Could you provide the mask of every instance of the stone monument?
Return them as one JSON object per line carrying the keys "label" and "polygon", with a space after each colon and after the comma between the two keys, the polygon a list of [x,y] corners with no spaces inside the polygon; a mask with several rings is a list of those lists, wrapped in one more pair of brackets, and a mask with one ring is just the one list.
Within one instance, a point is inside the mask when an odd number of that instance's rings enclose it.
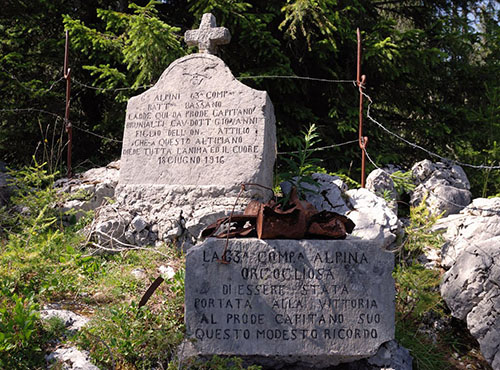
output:
{"label": "stone monument", "polygon": [[375,243],[364,240],[264,240],[252,239],[230,240],[227,256],[228,264],[219,263],[226,244],[224,240],[208,239],[207,241],[190,249],[186,257],[185,316],[187,336],[192,339],[188,352],[197,356],[220,355],[238,355],[269,365],[283,362],[298,363],[308,366],[328,366],[373,356],[382,344],[394,339],[395,289],[392,274],[394,262],[393,254],[383,250]]}
{"label": "stone monument", "polygon": [[[215,17],[211,14],[204,14],[199,29],[186,32],[185,40],[190,45],[198,45],[199,53],[188,55],[173,62],[164,72],[158,81],[152,88],[129,100],[127,108],[119,180],[116,199],[133,213],[143,215],[147,224],[157,224],[158,239],[165,239],[180,215],[192,234],[197,234],[203,226],[224,215],[231,209],[242,183],[254,183],[272,188],[272,173],[276,153],[275,122],[273,106],[266,92],[252,89],[236,80],[224,62],[214,54],[218,45],[229,43],[230,35],[227,29],[215,26]],[[243,197],[265,200],[271,197],[271,192],[261,187],[250,187]]]}
{"label": "stone monument", "polygon": [[[345,240],[276,240],[238,239],[228,241],[224,264],[222,258],[227,241],[210,238],[203,243],[189,248],[186,258],[185,301],[185,317],[187,338],[182,349],[182,357],[239,356],[273,368],[284,363],[302,366],[323,367],[370,357],[376,354],[382,346],[394,339],[395,323],[395,288],[392,273],[394,262],[393,254],[382,249],[382,243],[352,238]],[[228,41],[230,33],[222,28],[215,28],[215,19],[206,13],[198,30],[188,31],[184,39],[189,45],[199,44],[200,53],[180,59],[170,66],[159,81],[158,86],[171,86],[171,80],[175,81],[175,87],[162,87],[161,93],[154,88],[129,103],[126,134],[128,150],[138,149],[134,144],[138,116],[144,111],[143,99],[152,102],[149,111],[154,117],[158,111],[168,115],[167,136],[157,136],[173,141],[171,152],[163,153],[162,145],[150,146],[161,152],[150,157],[145,151],[152,152],[143,144],[141,153],[133,153],[125,160],[121,180],[123,184],[134,185],[139,178],[142,183],[206,187],[215,185],[228,189],[248,180],[269,186],[271,182],[271,172],[266,171],[274,154],[274,138],[266,138],[274,133],[270,103],[265,93],[252,90],[236,82],[221,61],[213,55],[217,46]],[[154,170],[150,175],[134,166],[139,158]],[[153,103],[158,96],[166,96],[161,102]],[[206,157],[215,158],[211,163],[204,162]],[[180,118],[171,116],[179,111]],[[207,153],[196,152],[206,149]]]}

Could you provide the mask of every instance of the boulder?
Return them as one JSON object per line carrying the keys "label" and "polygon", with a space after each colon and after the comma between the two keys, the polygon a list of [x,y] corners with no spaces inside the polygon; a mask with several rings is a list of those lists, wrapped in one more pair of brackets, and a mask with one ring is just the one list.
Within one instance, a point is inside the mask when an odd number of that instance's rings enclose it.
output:
{"label": "boulder", "polygon": [[57,308],[53,308],[49,306],[40,311],[40,315],[43,320],[48,320],[54,317],[56,317],[61,320],[62,320],[66,328],[71,332],[75,332],[81,329],[85,325],[89,322],[89,319],[85,317],[68,310]]}
{"label": "boulder", "polygon": [[374,193],[379,196],[387,200],[386,197],[387,197],[391,200],[387,202],[389,206],[397,216],[398,205],[397,204],[398,194],[395,188],[394,182],[390,176],[389,172],[381,169],[376,169],[370,173],[366,179],[366,188]]}
{"label": "boulder", "polygon": [[457,215],[453,215],[438,221],[435,229],[447,229],[444,235],[446,242],[442,249],[443,260],[442,265],[449,269],[445,274],[440,288],[441,294],[451,311],[453,316],[466,322],[471,334],[478,340],[482,354],[494,369],[500,368],[500,315],[498,311],[500,304],[500,251],[498,247],[500,243],[500,198],[484,199],[479,197]]}
{"label": "boulder", "polygon": [[[403,232],[402,224],[398,219],[396,214],[391,209],[385,200],[367,189],[361,189],[347,190],[347,188],[340,178],[324,174],[313,174],[312,176],[320,185],[319,189],[309,184],[301,184],[304,187],[314,191],[305,193],[305,200],[313,204],[318,211],[326,210],[336,212],[347,216],[352,219],[356,226],[355,227],[352,235],[363,239],[372,240],[381,244],[384,248],[388,248]],[[282,183],[281,186],[285,194],[291,189],[290,183]]]}
{"label": "boulder", "polygon": [[477,198],[467,207],[458,214],[452,215],[438,220],[433,228],[436,231],[444,231],[443,236],[446,242],[442,249],[442,261],[441,263],[444,268],[451,268],[458,257],[469,244],[487,240],[500,235],[500,198],[493,198],[489,199],[481,198]]}
{"label": "boulder", "polygon": [[[316,173],[311,176],[319,184],[319,188],[309,183],[302,183],[302,187],[309,190],[306,194],[306,200],[312,204],[318,211],[325,210],[344,214],[349,211],[342,194],[347,190],[347,187],[343,181],[338,177],[320,173]],[[281,183],[282,190],[286,195],[290,192],[292,185],[289,181]]]}
{"label": "boulder", "polygon": [[471,334],[478,340],[482,354],[495,370],[500,368],[500,314],[497,309],[500,305],[500,287],[498,283],[500,279],[500,251],[498,247],[500,243],[500,236],[468,245],[458,257],[452,268],[445,273],[441,288],[441,294],[451,311],[453,316],[465,321]]}
{"label": "boulder", "polygon": [[470,203],[472,199],[469,182],[465,173],[461,167],[457,165],[447,164],[440,162],[434,163],[429,160],[424,160],[417,163],[412,167],[412,171],[416,186],[411,196],[410,204],[417,207],[426,197],[426,203],[432,213],[449,215],[457,213]]}
{"label": "boulder", "polygon": [[49,369],[77,370],[99,370],[99,368],[90,362],[90,356],[88,351],[81,351],[74,347],[67,348],[59,348],[45,357],[48,363],[55,362],[53,365],[49,365]]}
{"label": "boulder", "polygon": [[347,200],[347,204],[350,209],[345,215],[349,217],[356,225],[352,235],[365,239],[379,241],[384,248],[389,248],[403,232],[403,227],[397,216],[390,208],[385,200],[366,189],[354,189],[346,192]]}
{"label": "boulder", "polygon": [[67,193],[66,200],[61,207],[63,212],[73,211],[76,220],[80,219],[87,211],[94,210],[101,206],[105,203],[107,198],[113,198],[119,175],[119,161],[115,161],[104,167],[91,169],[83,173],[77,174],[71,179],[64,178],[57,181],[54,186],[62,193]]}

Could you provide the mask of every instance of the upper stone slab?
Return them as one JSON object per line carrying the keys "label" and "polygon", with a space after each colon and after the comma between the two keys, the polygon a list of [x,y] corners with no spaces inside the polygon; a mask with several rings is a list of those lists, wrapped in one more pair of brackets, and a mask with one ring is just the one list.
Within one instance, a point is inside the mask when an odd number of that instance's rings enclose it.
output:
{"label": "upper stone slab", "polygon": [[272,177],[276,148],[275,122],[273,106],[266,92],[255,90],[237,81],[223,61],[214,55],[197,53],[178,59],[167,68],[154,87],[129,100],[127,108],[122,152],[119,185],[149,185],[215,186],[222,188],[238,188],[241,183],[257,183],[268,187],[272,186]]}
{"label": "upper stone slab", "polygon": [[216,18],[210,13],[205,13],[202,18],[199,29],[187,31],[184,38],[187,45],[192,46],[198,46],[200,53],[216,54],[218,45],[229,44],[231,37],[229,30],[224,27],[216,27]]}

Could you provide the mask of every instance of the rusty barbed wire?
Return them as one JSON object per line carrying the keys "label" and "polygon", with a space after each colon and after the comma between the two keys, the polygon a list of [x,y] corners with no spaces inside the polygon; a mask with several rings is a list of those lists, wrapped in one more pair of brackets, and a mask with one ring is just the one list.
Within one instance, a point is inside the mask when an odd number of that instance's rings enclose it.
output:
{"label": "rusty barbed wire", "polygon": [[[457,160],[455,160],[442,156],[434,152],[408,140],[387,128],[371,115],[371,109],[374,102],[370,96],[366,92],[365,88],[362,94],[368,99],[369,103],[367,109],[367,118],[383,130],[392,136],[412,147],[422,151],[445,162],[451,163],[455,163],[462,166],[482,170],[500,170],[500,165],[493,166],[485,165],[476,165]],[[294,78],[314,80],[320,80],[326,82],[347,82],[352,83],[354,88],[358,88],[355,80],[339,80],[317,79],[307,77],[295,76],[281,76],[242,76],[245,78],[261,78],[265,77],[288,78]],[[37,112],[51,115],[60,119],[64,119],[64,117],[42,109],[32,108],[18,108],[16,109],[0,109],[0,112],[11,112],[15,113],[30,112]],[[93,132],[77,126],[72,122],[74,127],[91,135],[104,139],[116,142],[123,142],[120,140],[97,134]],[[342,143],[330,145],[318,148],[309,149],[308,151],[318,151],[330,148],[343,146],[358,142],[358,140],[353,140]],[[73,79],[72,81],[85,87],[96,89],[102,89],[83,84],[80,83]],[[289,152],[277,152],[278,155],[298,153],[300,151],[291,151]],[[128,89],[133,89],[131,88],[120,88],[116,89],[110,89],[114,91]]]}
{"label": "rusty barbed wire", "polygon": [[52,90],[56,84],[63,80],[65,76],[63,76],[56,80],[51,83],[50,87],[43,89],[37,89],[26,86],[28,82],[24,82],[22,81],[16,76],[12,73],[4,68],[0,66],[0,70],[7,74],[11,79],[15,81],[23,88],[29,91],[40,93],[46,93]]}

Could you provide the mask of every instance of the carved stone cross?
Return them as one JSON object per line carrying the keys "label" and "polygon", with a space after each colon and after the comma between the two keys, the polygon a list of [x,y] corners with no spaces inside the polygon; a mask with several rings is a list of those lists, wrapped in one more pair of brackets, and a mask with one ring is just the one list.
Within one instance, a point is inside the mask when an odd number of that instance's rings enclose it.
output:
{"label": "carved stone cross", "polygon": [[198,46],[200,53],[216,54],[217,48],[218,45],[229,44],[231,37],[229,30],[224,27],[216,27],[216,18],[210,13],[205,13],[202,18],[199,29],[186,31],[184,38],[187,45],[190,46]]}

